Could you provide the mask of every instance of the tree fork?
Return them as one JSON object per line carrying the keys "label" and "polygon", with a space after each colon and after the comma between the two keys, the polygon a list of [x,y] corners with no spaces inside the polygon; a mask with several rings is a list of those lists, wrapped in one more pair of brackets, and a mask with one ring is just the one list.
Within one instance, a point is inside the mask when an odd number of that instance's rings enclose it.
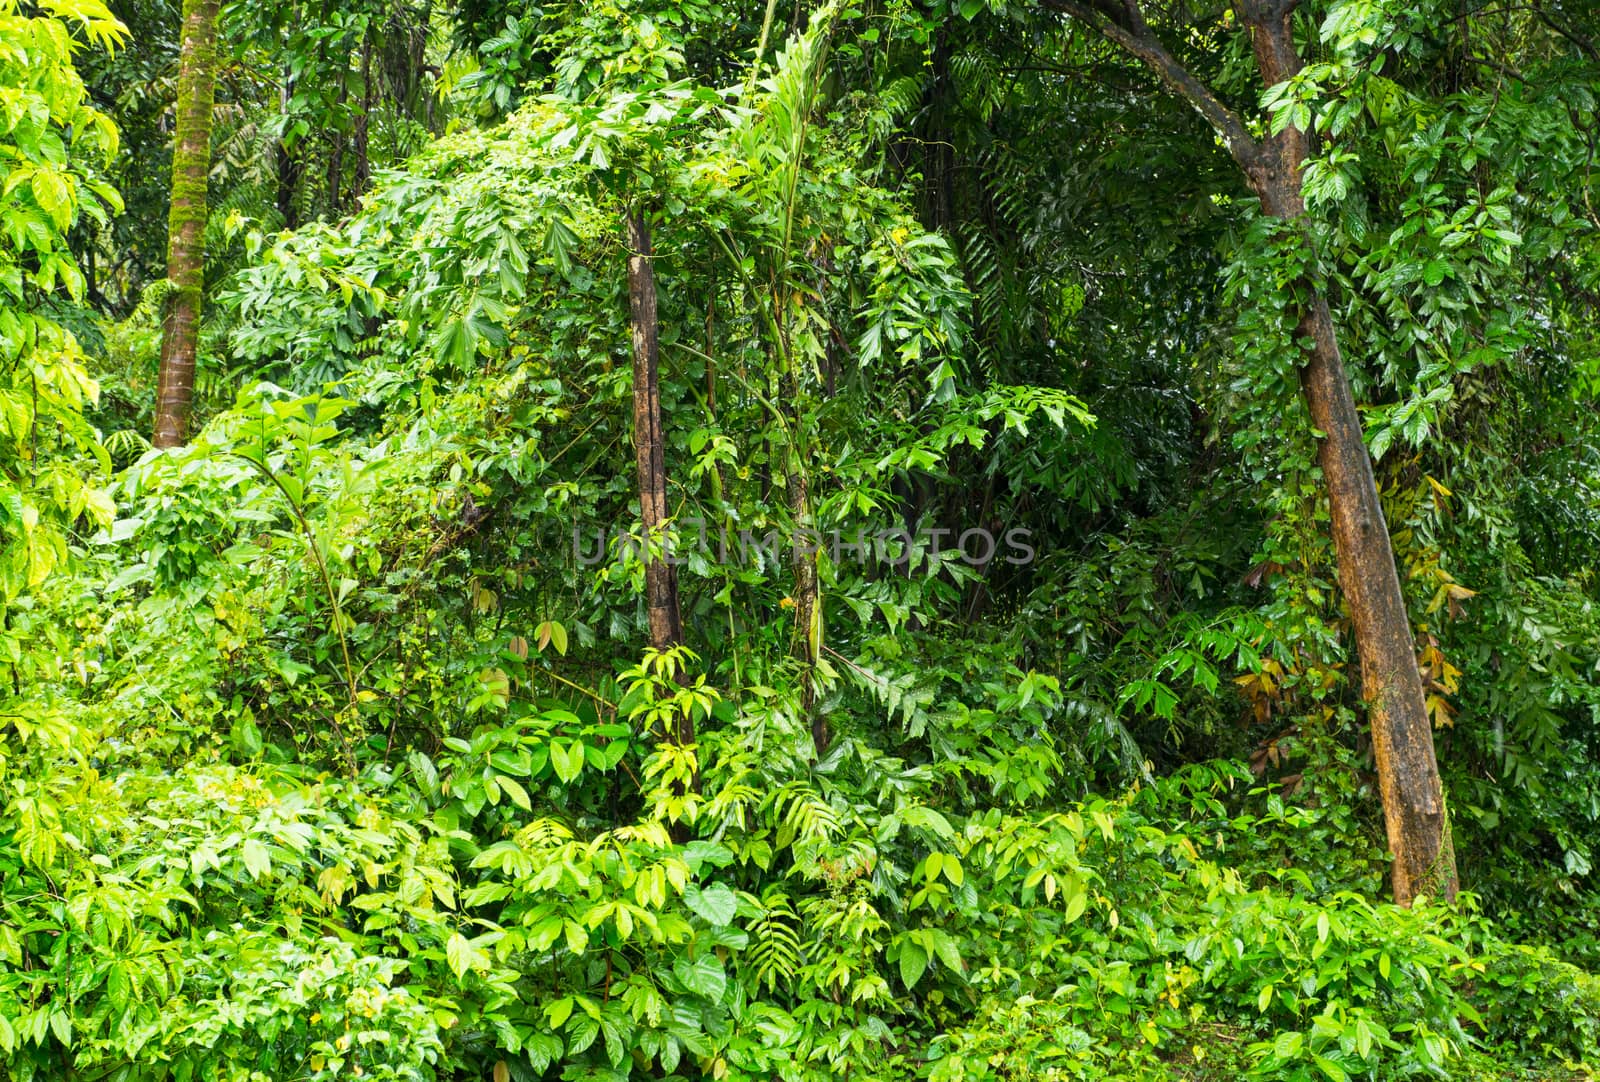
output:
{"label": "tree fork", "polygon": [[153,445],[161,449],[185,444],[192,404],[203,294],[204,236],[208,212],[207,178],[210,162],[210,142],[215,91],[217,23],[221,0],[183,0],[168,246],[168,277],[174,287],[166,308],[159,372]]}
{"label": "tree fork", "polygon": [[[1454,898],[1457,888],[1455,856],[1410,624],[1372,469],[1326,296],[1316,282],[1303,282],[1309,298],[1299,316],[1296,339],[1312,341],[1299,368],[1299,379],[1314,425],[1323,435],[1318,452],[1328,496],[1340,585],[1350,609],[1393,864],[1392,889],[1396,903],[1408,906],[1419,893]],[[1304,217],[1303,170],[1309,151],[1307,134],[1292,126],[1260,142],[1251,137],[1241,118],[1170,54],[1146,22],[1137,0],[1044,0],[1045,5],[1073,16],[1144,62],[1169,90],[1188,102],[1216,131],[1269,216],[1294,224]],[[1248,30],[1263,83],[1271,87],[1293,77],[1302,68],[1292,31],[1297,0],[1247,0],[1237,8]]]}
{"label": "tree fork", "polygon": [[[1396,901],[1405,906],[1419,893],[1453,898],[1458,886],[1453,847],[1414,641],[1372,467],[1326,296],[1313,286],[1295,335],[1312,342],[1298,376],[1315,427],[1324,434],[1317,453],[1327,489],[1340,583],[1352,617],[1390,851],[1393,855],[1392,888]],[[1304,216],[1303,171],[1310,150],[1306,134],[1291,126],[1259,148],[1251,182],[1267,214],[1292,222]],[[1261,79],[1270,87],[1298,74],[1302,63],[1293,39],[1293,4],[1267,2],[1245,9]]]}

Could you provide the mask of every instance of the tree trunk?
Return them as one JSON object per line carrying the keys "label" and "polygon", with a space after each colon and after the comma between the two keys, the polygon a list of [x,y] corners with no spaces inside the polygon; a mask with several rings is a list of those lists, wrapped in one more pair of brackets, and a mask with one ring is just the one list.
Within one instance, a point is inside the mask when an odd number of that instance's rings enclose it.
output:
{"label": "tree trunk", "polygon": [[361,76],[363,88],[361,110],[355,121],[354,134],[355,167],[351,187],[351,195],[358,210],[370,180],[369,137],[371,111],[373,107],[374,89],[371,69],[372,53],[372,40],[370,30],[363,39],[361,55]]}
{"label": "tree trunk", "polygon": [[955,166],[955,146],[951,131],[950,117],[953,88],[950,72],[950,49],[947,32],[942,28],[936,34],[930,60],[931,76],[924,101],[925,114],[929,124],[925,141],[925,190],[924,199],[928,223],[936,231],[948,232],[953,221]]}
{"label": "tree trunk", "polygon": [[[1318,451],[1327,489],[1340,584],[1351,613],[1393,865],[1392,888],[1396,903],[1408,906],[1418,894],[1454,898],[1457,888],[1455,857],[1410,624],[1366,446],[1326,296],[1315,282],[1300,283],[1310,300],[1299,317],[1295,338],[1311,341],[1298,374],[1314,425],[1324,435]],[[1093,28],[1148,65],[1170,91],[1187,101],[1207,120],[1242,169],[1267,215],[1291,222],[1304,216],[1303,171],[1308,154],[1308,136],[1292,126],[1263,140],[1253,139],[1240,117],[1170,54],[1145,20],[1138,0],[1043,0]],[[1235,7],[1249,32],[1263,84],[1270,87],[1293,77],[1302,67],[1292,33],[1297,0],[1246,0]]]}
{"label": "tree trunk", "polygon": [[[330,221],[338,220],[342,206],[343,160],[346,139],[342,129],[335,128],[330,132],[331,145],[327,171],[327,216]],[[334,116],[342,123],[342,115],[349,97],[349,67],[350,55],[347,49],[340,67],[338,96],[335,103]]]}
{"label": "tree trunk", "polygon": [[174,288],[167,305],[161,354],[153,443],[158,448],[181,446],[186,440],[192,402],[203,293],[204,255],[203,236],[207,220],[207,189],[216,67],[216,36],[220,0],[184,0],[183,6],[169,222],[168,277]]}
{"label": "tree trunk", "polygon": [[[825,755],[831,739],[827,719],[815,707],[815,670],[819,660],[822,637],[822,616],[819,600],[818,550],[822,542],[820,535],[814,532],[811,512],[806,458],[797,446],[787,448],[787,484],[796,535],[792,540],[795,616],[793,655],[801,664],[801,708],[810,730],[817,758]],[[794,419],[797,428],[804,422],[797,407]],[[798,393],[791,380],[791,390],[798,406]]]}
{"label": "tree trunk", "polygon": [[[295,203],[301,172],[301,166],[298,158],[287,142],[287,135],[276,144],[276,205],[284,229],[292,230],[298,227],[298,217]],[[280,96],[280,110],[283,115],[288,115],[293,96],[295,80],[291,72],[286,70]]]}
{"label": "tree trunk", "polygon": [[[649,228],[640,209],[627,215],[628,277],[633,353],[633,419],[641,519],[646,538],[645,565],[645,587],[651,647],[664,651],[683,642],[675,565],[660,550],[662,530],[669,517],[659,387],[659,327]],[[673,736],[680,745],[694,743],[693,720],[683,715]]]}
{"label": "tree trunk", "polygon": [[[1325,435],[1318,450],[1327,489],[1340,584],[1351,614],[1393,865],[1392,888],[1396,901],[1405,906],[1418,894],[1454,898],[1458,886],[1454,852],[1414,641],[1369,455],[1325,294],[1307,282],[1310,303],[1300,317],[1295,338],[1312,341],[1298,375],[1314,426]],[[1306,212],[1301,190],[1308,149],[1307,135],[1291,126],[1262,145],[1246,171],[1267,215],[1295,220]],[[1264,85],[1272,86],[1292,78],[1302,66],[1292,35],[1292,7],[1264,5],[1247,15],[1253,29],[1254,49]]]}

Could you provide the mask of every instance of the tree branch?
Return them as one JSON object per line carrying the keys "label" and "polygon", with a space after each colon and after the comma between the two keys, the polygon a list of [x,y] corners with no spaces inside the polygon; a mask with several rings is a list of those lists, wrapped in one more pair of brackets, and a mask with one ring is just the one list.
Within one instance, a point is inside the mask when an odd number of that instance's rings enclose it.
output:
{"label": "tree branch", "polygon": [[1138,0],[1042,0],[1043,6],[1066,14],[1090,27],[1145,63],[1170,90],[1189,103],[1218,134],[1234,159],[1248,172],[1254,164],[1261,147],[1249,134],[1241,118],[1221,101],[1214,92],[1171,54],[1145,21]]}
{"label": "tree branch", "polygon": [[1576,47],[1591,63],[1600,62],[1600,52],[1593,40],[1583,35],[1573,28],[1557,22],[1543,3],[1536,3],[1532,7],[1540,21],[1549,29]]}

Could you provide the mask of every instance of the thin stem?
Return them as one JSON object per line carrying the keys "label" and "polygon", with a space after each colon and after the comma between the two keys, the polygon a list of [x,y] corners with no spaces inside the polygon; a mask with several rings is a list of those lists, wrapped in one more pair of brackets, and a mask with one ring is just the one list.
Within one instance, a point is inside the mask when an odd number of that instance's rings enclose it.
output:
{"label": "thin stem", "polygon": [[[265,476],[282,495],[301,528],[306,540],[307,546],[320,574],[332,609],[334,627],[341,649],[350,710],[353,718],[357,707],[356,680],[348,643],[344,630],[342,610],[325,561],[316,542],[314,533],[302,509],[273,470],[263,462],[237,451],[229,451],[228,456],[240,458],[249,463]],[[352,775],[356,772],[356,764],[352,746],[335,712],[330,718]]]}

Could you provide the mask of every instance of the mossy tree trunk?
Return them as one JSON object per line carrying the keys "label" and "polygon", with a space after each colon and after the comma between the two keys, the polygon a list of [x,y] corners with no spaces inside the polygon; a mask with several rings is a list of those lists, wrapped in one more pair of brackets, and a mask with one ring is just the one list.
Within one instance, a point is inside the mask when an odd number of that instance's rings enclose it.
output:
{"label": "mossy tree trunk", "polygon": [[220,0],[183,0],[168,246],[168,277],[174,286],[165,315],[153,441],[158,448],[180,446],[186,441],[193,396],[203,292],[204,234],[207,222],[207,189],[216,69],[216,39]]}

